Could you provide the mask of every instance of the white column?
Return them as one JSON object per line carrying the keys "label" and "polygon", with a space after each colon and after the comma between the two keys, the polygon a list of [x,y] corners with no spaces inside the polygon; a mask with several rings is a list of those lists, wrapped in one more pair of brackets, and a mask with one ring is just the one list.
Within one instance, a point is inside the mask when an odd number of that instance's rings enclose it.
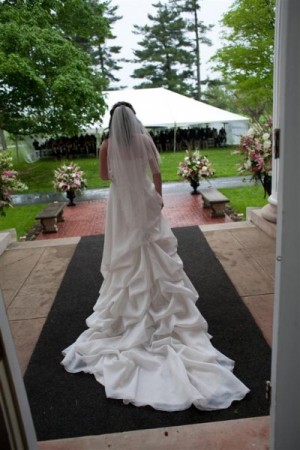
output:
{"label": "white column", "polygon": [[[280,16],[276,15],[275,38],[275,48],[274,63],[273,102],[273,131],[279,128],[280,120],[280,104],[279,100],[280,84],[280,71],[281,45],[279,37],[279,17]],[[279,158],[275,158],[275,140],[273,135],[272,169],[272,190],[271,194],[268,199],[268,204],[262,208],[261,212],[263,217],[267,220],[271,222],[276,223],[277,219],[277,204],[278,192],[279,170]]]}
{"label": "white column", "polygon": [[277,30],[279,47],[278,62],[278,82],[280,88],[277,93],[276,100],[280,114],[278,124],[280,131],[280,152],[281,152],[278,191],[277,236],[276,251],[276,269],[274,315],[272,364],[271,435],[271,450],[294,450],[300,448],[300,251],[299,247],[300,239],[300,81],[300,0],[277,0],[277,12],[279,19]]}

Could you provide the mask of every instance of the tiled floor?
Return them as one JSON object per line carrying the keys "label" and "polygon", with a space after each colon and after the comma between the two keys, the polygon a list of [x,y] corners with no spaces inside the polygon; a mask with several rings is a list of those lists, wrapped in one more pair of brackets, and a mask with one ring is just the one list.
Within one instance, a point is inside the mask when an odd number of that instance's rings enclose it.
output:
{"label": "tiled floor", "polygon": [[[82,202],[78,202],[75,207],[65,207],[64,212],[65,221],[58,224],[58,233],[52,233],[46,234],[40,233],[37,239],[52,239],[70,237],[84,236],[104,233],[105,221],[106,199]],[[217,218],[211,219],[209,208],[203,208],[202,200],[200,195],[190,195],[186,193],[169,193],[164,195],[164,206],[163,213],[171,227],[179,227],[195,225],[216,224],[231,222],[231,220],[227,215],[223,218]]]}
{"label": "tiled floor", "polygon": [[[14,242],[0,257],[0,285],[3,293],[21,367],[24,371],[57,292],[62,278],[81,235],[102,233],[104,231],[105,199],[80,203],[74,208],[65,208],[66,222],[59,224],[59,233],[46,235],[41,234],[35,242]],[[169,193],[164,196],[165,207],[164,214],[172,227],[191,225],[199,225],[210,245],[270,344],[272,340],[272,317],[274,278],[275,240],[249,222],[235,223],[227,217],[220,219],[211,219],[209,211],[202,208],[200,197],[177,193]],[[40,442],[38,447],[42,450],[100,450],[108,448],[112,450],[245,450],[267,450],[269,446],[269,417],[258,417],[233,421],[219,422],[163,429],[143,430],[127,433],[118,433],[100,436],[88,436],[82,438]]]}

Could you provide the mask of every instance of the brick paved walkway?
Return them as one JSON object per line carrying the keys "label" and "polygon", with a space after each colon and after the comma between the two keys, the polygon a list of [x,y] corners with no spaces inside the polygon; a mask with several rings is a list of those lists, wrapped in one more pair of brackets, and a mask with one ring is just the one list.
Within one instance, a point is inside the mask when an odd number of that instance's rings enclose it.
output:
{"label": "brick paved walkway", "polygon": [[[65,222],[59,223],[57,233],[44,234],[40,233],[36,239],[48,239],[83,236],[99,234],[103,234],[105,226],[105,213],[107,200],[95,200],[91,201],[78,202],[76,207],[65,207],[64,212]],[[163,213],[168,222],[171,227],[181,227],[185,226],[222,223],[231,222],[229,217],[211,219],[210,214],[210,210],[203,207],[201,195],[195,196],[185,193],[168,193],[163,195],[164,199],[164,205]]]}

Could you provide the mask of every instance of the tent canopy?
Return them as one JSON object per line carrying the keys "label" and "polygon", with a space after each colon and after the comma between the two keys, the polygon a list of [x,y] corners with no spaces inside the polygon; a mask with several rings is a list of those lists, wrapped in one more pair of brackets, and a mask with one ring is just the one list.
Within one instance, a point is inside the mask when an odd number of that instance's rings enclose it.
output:
{"label": "tent canopy", "polygon": [[222,123],[236,122],[239,121],[248,122],[248,118],[211,106],[207,104],[168,90],[164,88],[151,88],[147,89],[129,89],[114,91],[108,91],[104,92],[107,109],[102,121],[94,125],[92,128],[97,129],[104,129],[108,127],[109,119],[109,111],[114,104],[119,101],[126,101],[132,104],[138,117],[145,127],[179,127],[199,124]]}

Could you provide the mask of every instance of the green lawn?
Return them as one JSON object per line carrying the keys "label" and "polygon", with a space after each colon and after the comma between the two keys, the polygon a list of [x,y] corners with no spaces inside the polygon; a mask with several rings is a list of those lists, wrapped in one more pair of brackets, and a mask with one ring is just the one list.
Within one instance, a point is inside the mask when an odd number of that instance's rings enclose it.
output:
{"label": "green lawn", "polygon": [[[19,173],[21,180],[27,184],[29,188],[28,193],[49,192],[55,192],[53,185],[52,187],[53,173],[54,169],[69,161],[56,161],[49,159],[43,159],[31,164],[27,163],[23,161],[15,162],[14,167]],[[38,205],[18,206],[6,209],[6,216],[0,218],[0,230],[15,228],[17,231],[18,238],[25,235],[35,224],[35,216],[44,207],[43,203]],[[244,214],[244,219],[246,216],[246,209],[248,206],[261,207],[267,203],[261,185],[250,184],[243,187],[220,189],[230,200],[230,205],[236,212]],[[220,177],[237,176],[237,164],[241,160],[241,156],[233,154],[234,147],[222,149],[210,149],[200,152],[207,156],[211,162],[216,173],[215,176]],[[179,152],[166,152],[161,154],[161,169],[164,182],[184,181],[177,175],[177,169],[179,162],[185,158],[185,151]],[[98,159],[92,158],[79,158],[74,160],[85,173],[88,184],[88,188],[100,188],[109,186],[109,182],[100,180],[98,174]]]}
{"label": "green lawn", "polygon": [[[28,193],[45,192],[54,192],[55,190],[52,184],[54,170],[61,165],[69,161],[57,161],[50,159],[43,159],[30,164],[23,161],[15,162],[14,166],[23,182],[27,184],[28,188]],[[234,147],[230,147],[222,149],[210,149],[200,152],[204,155],[208,156],[216,173],[215,176],[220,177],[237,176],[237,164],[242,159],[240,155],[233,154]],[[184,150],[179,152],[165,152],[161,154],[161,169],[163,182],[173,181],[181,181],[181,179],[177,174],[177,169],[180,161],[184,160],[185,154]],[[85,173],[89,190],[109,186],[109,182],[100,180],[98,166],[98,159],[91,157],[89,158],[78,158],[73,160]]]}
{"label": "green lawn", "polygon": [[43,208],[46,204],[41,203],[36,205],[29,205],[23,206],[19,205],[5,209],[6,216],[0,216],[0,231],[6,230],[11,228],[15,228],[17,233],[17,237],[19,238],[26,235],[29,230],[35,225],[35,217]]}
{"label": "green lawn", "polygon": [[245,220],[246,218],[246,207],[262,207],[268,203],[267,197],[264,199],[264,192],[263,187],[259,184],[251,184],[244,187],[234,188],[226,188],[218,189],[231,201],[229,206],[233,208],[235,212],[242,213]]}
{"label": "green lawn", "polygon": [[[225,177],[238,176],[237,166],[242,160],[242,156],[232,153],[237,148],[233,147],[229,147],[225,148],[222,148],[202,150],[200,154],[207,156],[210,161],[215,172],[215,177]],[[184,150],[179,152],[167,152],[161,153],[161,168],[163,180],[164,182],[171,181],[180,181],[180,178],[177,174],[177,169],[179,162],[183,160],[186,155]]]}
{"label": "green lawn", "polygon": [[[19,172],[19,176],[22,181],[27,184],[28,188],[27,193],[46,192],[55,192],[55,189],[52,183],[55,169],[64,164],[71,162],[67,160],[63,161],[57,161],[50,159],[42,159],[34,163],[19,162],[14,164],[14,168]],[[109,186],[109,182],[100,180],[98,166],[98,158],[79,158],[73,160],[85,173],[87,180],[89,189],[105,187]]]}

